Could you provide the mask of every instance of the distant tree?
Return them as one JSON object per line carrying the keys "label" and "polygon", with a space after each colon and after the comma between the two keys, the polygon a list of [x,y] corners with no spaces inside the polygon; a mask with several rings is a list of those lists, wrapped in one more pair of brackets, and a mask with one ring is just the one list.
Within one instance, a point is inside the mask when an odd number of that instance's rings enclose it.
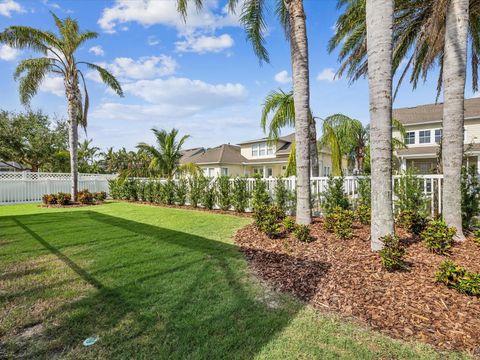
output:
{"label": "distant tree", "polygon": [[3,111],[0,114],[0,159],[7,161],[14,161],[33,171],[45,170],[50,171],[54,170],[58,159],[64,154],[67,148],[68,138],[67,122],[62,121],[50,122],[48,116],[39,111],[35,112],[31,111],[16,114]]}
{"label": "distant tree", "polygon": [[100,148],[96,147],[97,146],[92,146],[92,139],[85,139],[84,141],[78,144],[79,172],[84,173],[98,173],[102,172],[101,164],[99,160],[100,154]]}
{"label": "distant tree", "polygon": [[155,136],[158,147],[144,143],[137,144],[137,148],[141,151],[151,156],[150,168],[153,169],[158,170],[162,176],[169,178],[169,179],[173,177],[179,165],[179,161],[182,155],[181,152],[182,147],[186,140],[191,136],[185,135],[177,140],[178,130],[173,128],[170,132],[153,128],[152,130]]}

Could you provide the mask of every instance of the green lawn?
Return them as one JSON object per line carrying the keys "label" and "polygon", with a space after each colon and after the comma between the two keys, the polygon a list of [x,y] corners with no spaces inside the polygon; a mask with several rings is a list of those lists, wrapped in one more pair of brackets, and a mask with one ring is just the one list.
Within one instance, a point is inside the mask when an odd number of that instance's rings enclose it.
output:
{"label": "green lawn", "polygon": [[[0,206],[0,357],[90,359],[253,359],[434,359],[447,357],[423,345],[401,343],[341,320],[334,316],[321,314],[286,295],[279,295],[268,290],[250,275],[242,255],[230,240],[236,229],[248,223],[248,219],[195,211],[171,209],[121,203],[113,203],[94,207],[70,209],[44,209],[34,205]],[[82,340],[96,334],[100,340],[90,348],[82,347]],[[453,359],[461,356],[450,354]]]}

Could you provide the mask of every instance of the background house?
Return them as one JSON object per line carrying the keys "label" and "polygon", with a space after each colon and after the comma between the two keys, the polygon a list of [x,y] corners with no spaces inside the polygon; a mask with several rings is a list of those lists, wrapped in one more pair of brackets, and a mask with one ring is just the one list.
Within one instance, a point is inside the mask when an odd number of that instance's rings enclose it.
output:
{"label": "background house", "polygon": [[[399,162],[399,170],[405,170],[414,167],[419,174],[433,174],[438,172],[437,167],[437,159],[440,154],[440,144],[442,136],[443,103],[438,104],[431,104],[405,108],[394,109],[393,113],[393,117],[401,122],[404,126],[406,130],[405,143],[408,148],[395,151]],[[473,164],[480,170],[480,98],[465,99],[465,138],[464,142],[465,152],[468,164]],[[394,136],[400,139],[401,135],[398,131],[394,131]]]}

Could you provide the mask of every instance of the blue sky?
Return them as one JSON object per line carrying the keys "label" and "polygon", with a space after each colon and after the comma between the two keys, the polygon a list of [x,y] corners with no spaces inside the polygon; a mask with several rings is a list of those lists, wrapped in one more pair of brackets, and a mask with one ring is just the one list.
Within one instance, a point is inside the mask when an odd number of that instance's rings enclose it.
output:
{"label": "blue sky", "polygon": [[[97,31],[100,35],[79,50],[76,58],[104,65],[119,78],[125,91],[125,98],[119,98],[105,88],[94,74],[87,73],[90,98],[90,109],[88,135],[97,146],[133,149],[138,142],[153,142],[150,128],[178,128],[182,134],[191,134],[187,146],[214,146],[224,143],[234,143],[263,136],[259,123],[262,101],[271,90],[279,88],[287,90],[291,89],[289,47],[280,28],[273,15],[268,17],[267,45],[271,60],[270,64],[259,64],[235,15],[226,13],[224,0],[206,0],[207,5],[201,14],[192,9],[185,24],[176,12],[174,0],[61,1],[57,0],[0,0],[0,29],[13,25],[26,25],[54,31],[50,10],[62,17],[75,17],[83,30]],[[338,66],[336,54],[329,54],[326,48],[339,12],[336,8],[336,0],[305,0],[309,41],[311,78],[311,102],[314,115],[323,117],[340,112],[368,123],[368,92],[367,81],[362,79],[351,85],[346,79],[332,79]],[[18,61],[33,54],[26,52],[19,52],[0,45],[0,75],[1,109],[19,111],[23,109],[18,100],[17,85],[12,75]],[[66,117],[66,104],[61,80],[52,76],[47,78],[30,106],[58,117]],[[412,106],[435,101],[436,76],[433,75],[413,92],[409,84],[403,85],[395,102],[394,107]],[[467,97],[473,96],[467,85]]]}

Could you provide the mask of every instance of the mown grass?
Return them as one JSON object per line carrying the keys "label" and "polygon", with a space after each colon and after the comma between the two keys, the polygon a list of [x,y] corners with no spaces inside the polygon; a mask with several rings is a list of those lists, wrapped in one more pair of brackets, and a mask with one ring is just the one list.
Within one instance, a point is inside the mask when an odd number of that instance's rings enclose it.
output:
{"label": "mown grass", "polygon": [[[94,207],[70,209],[45,209],[34,205],[0,206],[0,358],[131,359],[383,359],[425,359],[466,358],[466,355],[440,353],[424,345],[399,342],[331,316],[323,314],[290,297],[270,291],[249,273],[245,260],[230,239],[237,229],[248,223],[249,219],[193,211],[153,207],[123,203],[113,203]],[[88,348],[83,347],[82,341],[93,334],[99,337],[98,343]]]}

